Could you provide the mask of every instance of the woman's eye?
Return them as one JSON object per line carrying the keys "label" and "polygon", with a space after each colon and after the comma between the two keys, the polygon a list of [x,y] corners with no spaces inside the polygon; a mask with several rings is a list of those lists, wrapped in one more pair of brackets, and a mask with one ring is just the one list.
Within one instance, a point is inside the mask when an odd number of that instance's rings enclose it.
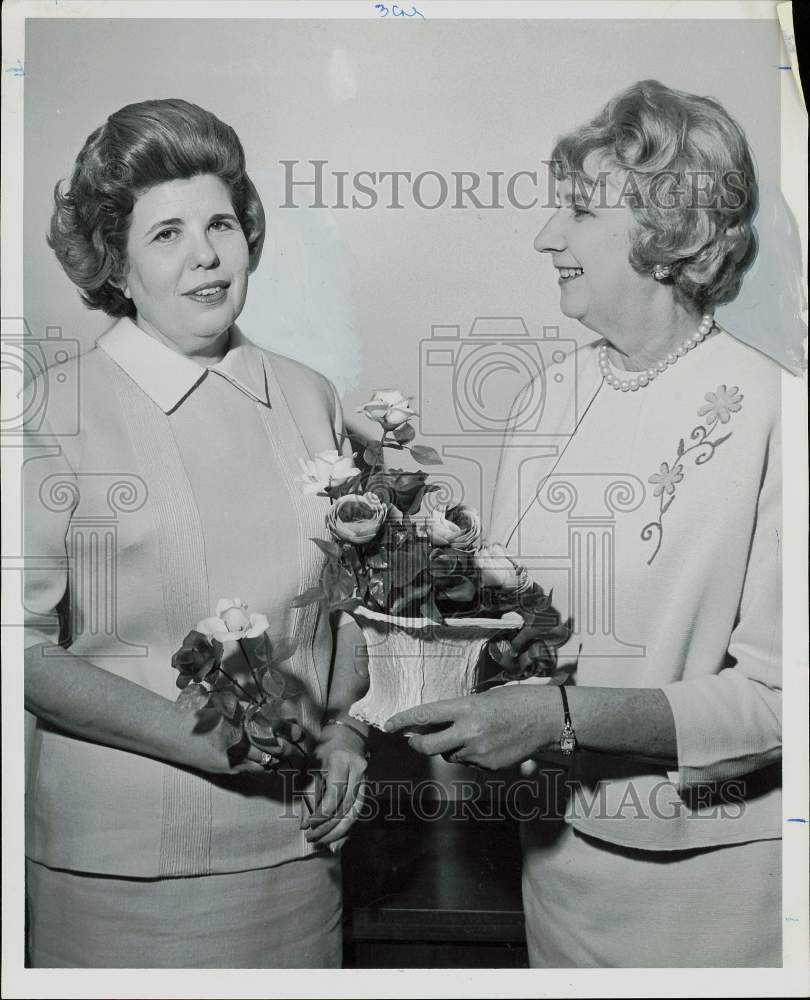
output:
{"label": "woman's eye", "polygon": [[230,230],[234,227],[229,220],[221,219],[211,221],[210,228],[211,228],[217,231],[225,231]]}
{"label": "woman's eye", "polygon": [[178,234],[176,229],[167,228],[158,232],[154,238],[154,242],[165,243],[169,242]]}
{"label": "woman's eye", "polygon": [[572,207],[572,211],[575,218],[581,218],[586,216],[590,216],[592,213],[588,210],[582,206],[574,204]]}

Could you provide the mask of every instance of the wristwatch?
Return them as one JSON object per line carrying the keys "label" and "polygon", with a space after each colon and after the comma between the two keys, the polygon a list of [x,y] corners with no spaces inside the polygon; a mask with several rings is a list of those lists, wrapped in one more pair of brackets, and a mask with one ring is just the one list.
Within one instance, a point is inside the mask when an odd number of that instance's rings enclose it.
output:
{"label": "wristwatch", "polygon": [[577,741],[575,732],[572,724],[567,696],[563,685],[558,685],[562,699],[564,714],[564,720],[560,735],[560,750],[563,755],[568,756],[573,754],[577,746]]}

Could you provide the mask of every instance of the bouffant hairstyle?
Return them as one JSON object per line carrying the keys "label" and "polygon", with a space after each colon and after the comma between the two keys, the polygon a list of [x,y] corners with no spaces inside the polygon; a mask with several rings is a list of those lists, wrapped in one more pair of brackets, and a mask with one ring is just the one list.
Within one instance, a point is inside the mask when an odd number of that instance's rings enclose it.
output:
{"label": "bouffant hairstyle", "polygon": [[638,225],[631,240],[630,263],[640,273],[651,273],[655,265],[665,265],[676,295],[703,310],[734,299],[758,249],[752,221],[759,202],[755,168],[744,132],[717,101],[671,89],[654,80],[637,82],[610,100],[592,121],[558,140],[552,153],[551,168],[557,179],[586,177],[584,162],[590,155],[603,168],[625,174],[623,189]]}
{"label": "bouffant hairstyle", "polygon": [[130,214],[137,197],[156,184],[207,174],[217,175],[229,189],[233,207],[247,240],[251,272],[259,262],[265,231],[264,211],[256,189],[246,173],[244,151],[234,130],[209,112],[182,99],[144,101],[120,108],[86,139],[66,188],[57,183],[48,241],[69,278],[76,284],[86,305],[115,317],[135,315],[134,305],[122,292],[126,270],[126,248]]}

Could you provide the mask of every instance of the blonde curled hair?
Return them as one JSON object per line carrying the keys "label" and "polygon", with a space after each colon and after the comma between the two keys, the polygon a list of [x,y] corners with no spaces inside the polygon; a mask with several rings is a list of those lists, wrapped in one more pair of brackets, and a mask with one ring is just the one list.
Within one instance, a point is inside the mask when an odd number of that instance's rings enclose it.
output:
{"label": "blonde curled hair", "polygon": [[592,121],[557,140],[550,164],[556,177],[587,177],[583,162],[594,154],[606,168],[624,175],[624,192],[638,224],[631,240],[630,263],[639,273],[651,273],[655,265],[663,265],[676,294],[704,310],[734,299],[758,249],[753,220],[758,204],[758,187],[753,159],[743,130],[716,100],[671,89],[656,81],[638,81],[609,101]]}

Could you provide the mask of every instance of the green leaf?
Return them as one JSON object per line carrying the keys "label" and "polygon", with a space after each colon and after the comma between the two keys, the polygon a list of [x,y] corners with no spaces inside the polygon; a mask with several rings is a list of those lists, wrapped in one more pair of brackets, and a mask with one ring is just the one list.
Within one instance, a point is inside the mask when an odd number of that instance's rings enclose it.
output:
{"label": "green leaf", "polygon": [[437,451],[433,448],[429,446],[419,445],[414,445],[409,449],[412,457],[420,464],[425,465],[441,465],[443,462]]}
{"label": "green leaf", "polygon": [[227,748],[228,759],[231,766],[235,766],[244,760],[250,747],[250,743],[245,733],[240,729],[234,728],[233,732],[232,741]]}
{"label": "green leaf", "polygon": [[284,636],[278,637],[273,636],[270,640],[270,655],[272,662],[277,663],[282,662],[293,656],[297,649],[299,644],[298,640],[293,637]]}
{"label": "green leaf", "polygon": [[258,636],[243,639],[241,642],[243,649],[251,662],[257,666],[265,666],[269,663],[271,655],[271,647],[270,638],[265,631]]}
{"label": "green leaf", "polygon": [[239,700],[235,693],[231,690],[223,689],[214,692],[211,697],[211,704],[217,707],[222,717],[231,722],[235,722],[241,717],[242,711]]}
{"label": "green leaf", "polygon": [[306,689],[302,681],[298,678],[289,674],[278,672],[283,679],[284,685],[283,696],[285,700],[296,699],[300,698],[306,693]]}
{"label": "green leaf", "polygon": [[393,438],[402,445],[414,439],[415,435],[415,431],[410,423],[405,423],[393,431]]}
{"label": "green leaf", "polygon": [[365,448],[363,454],[364,461],[367,465],[372,466],[380,465],[383,461],[383,450],[382,445],[378,442],[371,442]]}
{"label": "green leaf", "polygon": [[326,594],[330,607],[353,596],[356,583],[354,575],[348,568],[338,563],[328,563],[324,568],[321,577],[321,584]]}
{"label": "green leaf", "polygon": [[476,589],[474,582],[467,579],[463,579],[456,585],[442,592],[441,596],[458,603],[467,602],[474,600]]}
{"label": "green leaf", "polygon": [[326,594],[322,587],[316,586],[306,590],[301,594],[297,595],[291,602],[291,607],[304,607],[317,602],[324,600]]}
{"label": "green leaf", "polygon": [[260,677],[260,681],[263,692],[267,695],[273,698],[281,697],[283,695],[285,686],[283,677],[271,669],[267,669]]}
{"label": "green leaf", "polygon": [[361,560],[357,548],[351,544],[346,544],[343,548],[341,558],[343,562],[355,572],[360,571],[361,567]]}
{"label": "green leaf", "polygon": [[220,722],[222,717],[218,708],[205,708],[198,711],[197,716],[197,721],[194,727],[193,732],[198,734],[210,732],[214,730]]}
{"label": "green leaf", "polygon": [[184,710],[189,711],[196,711],[207,707],[211,695],[208,689],[197,683],[193,683],[187,678],[186,683],[178,695],[175,703]]}
{"label": "green leaf", "polygon": [[339,611],[344,611],[348,613],[352,612],[362,603],[360,599],[356,597],[352,597],[339,602],[334,606],[332,610]]}
{"label": "green leaf", "polygon": [[332,559],[339,559],[341,555],[341,550],[340,546],[337,542],[324,540],[319,538],[311,538],[310,540],[323,552]]}

